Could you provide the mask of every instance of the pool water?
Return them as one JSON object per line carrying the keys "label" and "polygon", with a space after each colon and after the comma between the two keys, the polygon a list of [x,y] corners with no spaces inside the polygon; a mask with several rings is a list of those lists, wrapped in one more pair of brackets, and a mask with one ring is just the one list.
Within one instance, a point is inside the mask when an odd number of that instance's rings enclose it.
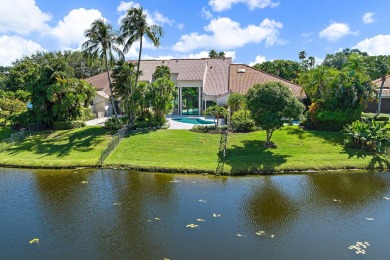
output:
{"label": "pool water", "polygon": [[184,118],[176,118],[172,119],[172,120],[183,123],[194,124],[198,125],[201,124],[206,124],[210,125],[215,123],[214,122],[206,120],[205,120],[198,118],[188,118],[182,117]]}

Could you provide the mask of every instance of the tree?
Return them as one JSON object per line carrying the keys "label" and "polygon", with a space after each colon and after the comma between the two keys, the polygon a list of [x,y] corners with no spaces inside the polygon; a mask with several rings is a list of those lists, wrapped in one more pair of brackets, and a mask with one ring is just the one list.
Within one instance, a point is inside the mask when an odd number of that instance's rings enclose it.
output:
{"label": "tree", "polygon": [[301,51],[301,53],[300,51],[298,56],[301,61],[302,63],[305,58],[306,58],[306,54],[307,55],[305,51]]}
{"label": "tree", "polygon": [[171,74],[170,70],[168,66],[160,65],[162,66],[157,66],[155,72],[153,74],[153,79],[156,80],[160,78],[163,78],[170,79],[170,74]]}
{"label": "tree", "polygon": [[311,56],[309,56],[308,59],[308,63],[310,68],[314,68],[315,64],[315,57]]}
{"label": "tree", "polygon": [[130,50],[132,44],[139,40],[139,53],[137,67],[136,77],[135,82],[135,86],[137,86],[139,78],[140,66],[142,52],[143,42],[143,38],[144,36],[153,42],[154,47],[159,47],[160,43],[160,37],[162,37],[164,32],[162,27],[155,25],[149,25],[146,19],[146,15],[144,12],[142,7],[138,8],[132,8],[127,10],[126,15],[121,21],[121,28],[120,26],[121,34],[119,40],[124,46],[123,52],[126,53]]}
{"label": "tree", "polygon": [[263,63],[259,64],[256,64],[252,67],[254,68],[276,76],[287,80],[290,81],[294,81],[298,78],[299,74],[300,74],[307,70],[299,63],[294,61],[288,60],[275,60],[271,61],[267,61]]}
{"label": "tree", "polygon": [[176,90],[174,82],[169,79],[165,77],[162,77],[151,83],[149,90],[150,103],[153,110],[156,121],[161,124],[165,123],[165,115],[172,110],[173,106],[172,101],[174,97],[174,94]]}
{"label": "tree", "polygon": [[378,106],[377,113],[379,116],[381,109],[382,93],[384,84],[386,80],[387,74],[389,74],[390,72],[390,58],[387,56],[378,56],[375,60],[375,69],[380,76],[381,78],[381,84],[378,95]]}
{"label": "tree", "polygon": [[238,93],[233,93],[229,95],[228,102],[228,106],[230,107],[231,111],[231,113],[235,113],[234,112],[245,108],[246,104],[246,99],[245,95]]}
{"label": "tree", "polygon": [[26,103],[14,98],[0,98],[0,119],[4,119],[4,124],[8,123],[7,122],[11,117],[26,111],[27,107]]}
{"label": "tree", "polygon": [[97,19],[92,23],[90,28],[86,31],[85,36],[88,40],[82,44],[82,48],[83,48],[92,60],[99,58],[103,60],[104,62],[110,89],[111,101],[115,117],[117,118],[117,112],[114,99],[110,74],[109,69],[109,65],[111,65],[115,62],[114,52],[116,52],[121,59],[123,56],[121,50],[114,44],[118,42],[117,40],[117,36],[114,32],[110,24],[106,24],[103,19]]}
{"label": "tree", "polygon": [[225,52],[219,52],[219,53],[215,50],[210,50],[209,53],[209,58],[225,58]]}
{"label": "tree", "polygon": [[291,90],[280,82],[270,82],[263,84],[256,84],[248,90],[247,97],[248,108],[256,125],[266,131],[266,139],[265,146],[269,147],[273,146],[271,139],[274,131],[282,127],[286,120],[291,120],[299,118],[304,109],[304,105],[294,96]]}
{"label": "tree", "polygon": [[215,126],[219,126],[219,118],[222,118],[227,115],[227,111],[225,107],[221,106],[219,106],[215,105],[215,106],[206,107],[208,108],[204,111],[204,115],[210,115],[214,117],[214,122]]}

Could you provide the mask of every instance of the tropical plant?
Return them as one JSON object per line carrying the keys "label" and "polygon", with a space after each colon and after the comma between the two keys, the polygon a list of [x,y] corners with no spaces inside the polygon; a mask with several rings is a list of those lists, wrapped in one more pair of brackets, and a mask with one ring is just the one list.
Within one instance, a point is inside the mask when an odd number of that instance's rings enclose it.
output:
{"label": "tropical plant", "polygon": [[301,64],[295,61],[287,60],[274,60],[272,61],[267,61],[260,64],[259,63],[254,65],[253,68],[257,69],[276,76],[290,81],[294,81],[298,78],[299,74],[303,73],[307,69],[303,67],[302,68]]}
{"label": "tropical plant", "polygon": [[386,148],[390,146],[390,137],[388,131],[386,127],[386,122],[377,122],[373,120],[367,123],[357,120],[350,125],[344,126],[344,133],[346,137],[346,144],[354,147],[355,148],[371,151],[381,152],[385,152]]}
{"label": "tropical plant", "polygon": [[173,106],[172,101],[174,97],[174,94],[176,90],[174,82],[173,82],[165,77],[161,77],[152,83],[148,90],[149,90],[150,105],[151,105],[156,121],[161,124],[165,123],[165,115],[172,110]]}
{"label": "tropical plant", "polygon": [[379,56],[374,60],[375,64],[375,69],[380,76],[381,80],[381,85],[378,94],[378,105],[377,114],[380,114],[381,109],[381,105],[382,97],[383,87],[385,83],[387,76],[390,72],[390,58],[387,56]]}
{"label": "tropical plant", "polygon": [[272,135],[274,131],[281,128],[286,121],[290,121],[300,117],[304,109],[304,105],[300,102],[297,99],[289,88],[280,82],[269,82],[264,84],[256,84],[250,88],[247,94],[247,100],[248,108],[256,125],[266,131],[266,139],[265,146],[270,147],[275,146],[271,141]]}
{"label": "tropical plant", "polygon": [[243,109],[245,109],[246,105],[246,96],[242,94],[238,93],[233,93],[229,95],[228,101],[228,105],[230,108],[231,113],[233,113],[236,111]]}
{"label": "tropical plant", "polygon": [[250,112],[247,110],[238,110],[233,114],[231,119],[230,122],[230,129],[234,132],[250,132],[255,130],[255,124],[253,120],[250,115]]}
{"label": "tropical plant", "polygon": [[214,50],[210,50],[209,53],[209,58],[225,58],[225,52],[219,52],[219,53],[213,49]]}
{"label": "tropical plant", "polygon": [[170,79],[170,75],[171,73],[169,67],[164,65],[159,65],[161,66],[157,66],[154,73],[153,74],[153,79],[156,80],[160,78],[163,78]]}
{"label": "tropical plant", "polygon": [[115,60],[114,51],[119,55],[119,58],[123,58],[123,55],[121,51],[115,44],[118,42],[117,35],[113,30],[111,24],[106,24],[103,19],[97,19],[92,23],[90,28],[85,32],[85,36],[88,40],[82,44],[82,49],[87,53],[89,58],[93,60],[99,58],[103,60],[104,62],[108,80],[112,105],[115,117],[117,117],[117,112],[115,103],[110,74],[109,67],[114,64]]}
{"label": "tropical plant", "polygon": [[215,126],[219,126],[219,120],[217,120],[224,117],[227,115],[227,111],[225,107],[221,106],[219,106],[215,105],[215,106],[206,107],[208,108],[203,112],[205,114],[203,115],[208,115],[213,116],[214,120],[214,122]]}
{"label": "tropical plant", "polygon": [[[139,78],[140,72],[140,65],[142,53],[143,43],[143,38],[144,36],[153,42],[154,47],[159,47],[160,43],[160,37],[162,37],[164,32],[162,27],[155,25],[150,25],[147,23],[146,14],[141,6],[140,8],[132,8],[127,10],[126,15],[121,21],[121,34],[119,38],[124,47],[123,52],[126,53],[129,51],[133,43],[139,40],[139,52],[135,82],[134,86],[137,86]],[[130,119],[132,122],[133,118]]]}

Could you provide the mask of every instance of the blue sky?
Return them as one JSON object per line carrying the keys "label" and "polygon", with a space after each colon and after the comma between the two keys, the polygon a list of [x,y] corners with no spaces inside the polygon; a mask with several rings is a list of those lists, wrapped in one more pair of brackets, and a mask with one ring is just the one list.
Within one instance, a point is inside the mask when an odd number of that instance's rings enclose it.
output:
{"label": "blue sky", "polygon": [[[327,0],[323,1],[309,0],[173,0],[118,1],[114,0],[68,0],[64,1],[42,0],[0,0],[0,65],[9,65],[15,59],[38,51],[77,50],[85,40],[83,34],[93,20],[104,17],[115,29],[119,29],[119,20],[128,8],[141,5],[147,13],[149,23],[164,27],[165,34],[161,41],[161,46],[157,49],[147,43],[143,51],[143,58],[193,58],[206,57],[209,50],[225,51],[228,56],[232,56],[235,63],[251,64],[267,60],[282,59],[298,60],[298,53],[304,49],[308,55],[316,57],[319,62],[329,53],[334,53],[341,49],[357,47],[371,55],[390,55],[390,17],[388,13],[390,1],[384,0]],[[138,50],[136,43],[126,56],[130,59],[137,57]]]}

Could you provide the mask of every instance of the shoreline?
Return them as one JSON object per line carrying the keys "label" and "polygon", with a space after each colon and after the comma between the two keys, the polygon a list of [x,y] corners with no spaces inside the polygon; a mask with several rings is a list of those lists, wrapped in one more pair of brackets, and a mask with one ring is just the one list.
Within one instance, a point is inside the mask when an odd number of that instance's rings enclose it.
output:
{"label": "shoreline", "polygon": [[[143,172],[157,173],[178,174],[199,174],[216,175],[215,171],[198,169],[157,167],[130,166],[128,165],[109,165],[101,167],[96,167],[83,165],[65,166],[54,166],[16,165],[0,164],[0,168],[4,168],[9,169],[9,168],[22,169],[45,169],[50,170],[83,169],[92,169],[99,170],[97,169],[105,170],[109,169],[120,170],[129,170]],[[302,174],[319,173],[321,172],[326,173],[348,171],[365,171],[369,172],[384,171],[388,171],[388,168],[350,168],[346,167],[339,169],[334,168],[322,169],[300,169],[278,170],[261,170],[254,172],[234,172],[236,173],[223,172],[220,176],[241,176],[258,175],[281,174]]]}

